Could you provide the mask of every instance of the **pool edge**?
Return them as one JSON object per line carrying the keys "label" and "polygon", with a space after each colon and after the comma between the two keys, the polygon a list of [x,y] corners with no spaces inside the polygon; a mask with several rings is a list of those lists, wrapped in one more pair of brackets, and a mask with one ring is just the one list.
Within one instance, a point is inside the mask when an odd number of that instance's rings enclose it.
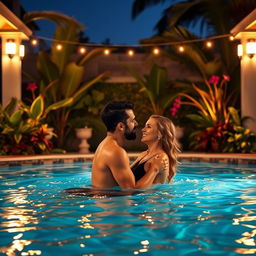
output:
{"label": "pool edge", "polygon": [[[87,162],[92,160],[94,155],[93,153],[87,154],[69,153],[71,154],[57,154],[41,155],[19,156],[0,156],[0,166],[10,166],[31,165],[49,164],[68,163],[83,162]],[[217,154],[209,153],[182,153],[178,155],[178,160],[181,162],[187,161],[192,162],[206,162],[221,163],[244,164],[256,164],[256,154],[221,154],[215,153]],[[138,153],[128,153],[130,159],[133,160],[137,157]]]}

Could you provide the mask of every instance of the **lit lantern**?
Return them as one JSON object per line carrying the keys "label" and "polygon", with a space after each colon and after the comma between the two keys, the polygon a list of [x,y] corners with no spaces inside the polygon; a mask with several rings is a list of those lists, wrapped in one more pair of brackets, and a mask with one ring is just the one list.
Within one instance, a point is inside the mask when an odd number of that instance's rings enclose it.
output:
{"label": "lit lantern", "polygon": [[23,58],[25,55],[25,46],[24,45],[20,45],[19,50],[19,54],[20,58]]}
{"label": "lit lantern", "polygon": [[251,59],[254,55],[255,53],[256,55],[256,42],[254,41],[248,41],[246,44],[246,52]]}
{"label": "lit lantern", "polygon": [[243,54],[243,48],[242,44],[238,44],[237,47],[237,54],[239,58],[242,58]]}
{"label": "lit lantern", "polygon": [[10,57],[8,58],[13,58],[13,57],[16,53],[16,43],[12,40],[8,40],[6,43],[6,54]]}

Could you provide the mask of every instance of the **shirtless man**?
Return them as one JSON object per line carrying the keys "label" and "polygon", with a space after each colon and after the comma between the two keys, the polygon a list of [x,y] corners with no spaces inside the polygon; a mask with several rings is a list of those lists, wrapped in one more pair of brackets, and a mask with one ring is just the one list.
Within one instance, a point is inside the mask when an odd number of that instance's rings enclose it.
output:
{"label": "shirtless man", "polygon": [[136,134],[135,131],[138,124],[135,119],[135,116],[133,110],[133,104],[125,101],[113,101],[106,105],[101,114],[101,117],[107,129],[107,135],[103,141],[99,145],[95,153],[92,166],[92,185],[96,188],[109,188],[119,186],[123,189],[145,188],[151,185],[158,173],[161,164],[159,158],[155,157],[151,164],[149,170],[141,179],[136,182],[133,174],[130,168],[130,162],[127,153],[123,147],[125,139],[132,140],[136,138]]}

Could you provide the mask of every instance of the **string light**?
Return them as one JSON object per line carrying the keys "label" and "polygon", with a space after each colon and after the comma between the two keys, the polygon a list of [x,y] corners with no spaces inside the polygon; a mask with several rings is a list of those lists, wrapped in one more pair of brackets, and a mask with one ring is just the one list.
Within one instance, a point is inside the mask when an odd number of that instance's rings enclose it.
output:
{"label": "string light", "polygon": [[80,55],[81,54],[85,54],[86,52],[86,48],[84,47],[80,47],[79,50]]}
{"label": "string light", "polygon": [[109,49],[105,49],[104,51],[104,55],[109,55],[110,54],[110,50]]}
{"label": "string light", "polygon": [[156,46],[153,50],[153,54],[156,55],[158,55],[160,52],[159,48],[156,48]]}
{"label": "string light", "polygon": [[128,49],[128,54],[129,56],[133,56],[134,55],[134,51],[130,49],[129,51]]}
{"label": "string light", "polygon": [[[135,52],[130,48],[153,47],[152,52],[154,55],[158,55],[160,52],[161,46],[172,46],[177,47],[178,52],[183,53],[185,52],[185,45],[187,44],[201,42],[205,42],[206,47],[208,48],[212,48],[213,46],[213,40],[224,38],[229,38],[229,40],[233,40],[235,39],[232,35],[228,34],[222,34],[224,35],[219,35],[213,36],[206,38],[191,39],[191,40],[176,41],[155,43],[140,44],[128,45],[123,45],[113,44],[112,43],[111,48],[129,48],[131,49],[127,51],[128,56],[133,56]],[[111,50],[108,48],[104,48],[108,46],[103,44],[91,43],[84,43],[65,40],[62,40],[44,37],[37,36],[36,39],[34,36],[31,40],[31,44],[35,47],[38,43],[38,40],[42,40],[49,41],[56,43],[56,48],[59,52],[63,49],[63,45],[70,44],[77,45],[79,46],[78,51],[81,55],[86,53],[88,48],[93,47],[101,47],[105,50],[103,51],[104,55],[110,55]]]}
{"label": "string light", "polygon": [[[193,43],[197,42],[210,41],[218,39],[230,37],[232,35],[228,34],[222,34],[224,35],[219,35],[213,36],[206,38],[194,39],[188,40],[167,42],[157,43],[158,46],[166,46],[177,45],[182,43],[183,45],[186,44]],[[138,47],[153,47],[157,44],[155,43],[149,43],[145,44],[140,44],[126,45],[122,45],[114,44],[110,46],[120,48],[125,47],[125,48],[129,47],[133,48]],[[78,44],[77,42],[56,39],[38,36],[37,38],[40,39],[54,42],[58,43],[67,44]],[[107,46],[103,44],[89,43],[79,43],[80,46],[81,45],[89,47],[104,47]]]}
{"label": "string light", "polygon": [[31,41],[31,45],[35,46],[38,45],[38,40],[36,39],[32,39]]}
{"label": "string light", "polygon": [[57,50],[60,51],[61,51],[63,47],[62,44],[57,44],[56,47]]}
{"label": "string light", "polygon": [[231,35],[229,38],[230,41],[234,41],[235,37]]}
{"label": "string light", "polygon": [[178,49],[179,52],[182,53],[186,50],[185,49],[183,46],[179,46]]}
{"label": "string light", "polygon": [[206,44],[207,49],[208,48],[212,48],[213,47],[213,43],[211,41],[207,41]]}

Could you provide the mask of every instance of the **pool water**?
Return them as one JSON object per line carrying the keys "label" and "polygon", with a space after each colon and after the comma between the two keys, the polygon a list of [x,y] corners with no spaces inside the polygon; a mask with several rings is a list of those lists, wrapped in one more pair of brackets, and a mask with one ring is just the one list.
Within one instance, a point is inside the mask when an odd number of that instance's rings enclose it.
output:
{"label": "pool water", "polygon": [[236,165],[186,162],[181,164],[172,184],[156,185],[151,188],[140,191],[136,194],[123,196],[87,196],[71,195],[65,192],[66,188],[83,187],[89,187],[91,174],[90,169],[90,163],[62,164],[34,166],[0,168],[0,255],[79,255],[90,256],[163,255],[251,255],[256,253],[256,166],[250,165]]}

